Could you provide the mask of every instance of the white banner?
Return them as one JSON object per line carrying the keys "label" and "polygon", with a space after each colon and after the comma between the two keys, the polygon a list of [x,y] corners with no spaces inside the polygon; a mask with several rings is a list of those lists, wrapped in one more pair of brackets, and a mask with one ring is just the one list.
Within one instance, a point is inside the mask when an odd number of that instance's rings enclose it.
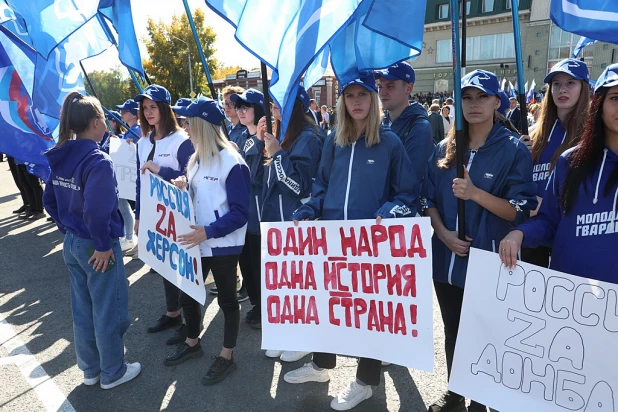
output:
{"label": "white banner", "polygon": [[177,237],[192,231],[190,226],[195,224],[193,204],[188,191],[181,191],[173,185],[147,170],[141,177],[139,235],[138,250],[139,258],[158,273],[201,304],[205,304],[205,291],[203,280],[200,250],[197,246],[187,250],[177,242]]}
{"label": "white banner", "polygon": [[566,412],[570,411],[595,412],[615,411],[617,406],[615,393],[618,389],[618,362],[615,354],[618,347],[618,285],[583,278],[520,262],[513,271],[502,266],[498,254],[472,249],[470,255],[462,312],[451,379],[449,389],[503,412],[539,411],[548,412]]}
{"label": "white banner", "polygon": [[429,218],[407,218],[403,219],[384,219],[381,225],[376,225],[374,220],[300,222],[297,228],[290,222],[262,223],[262,349],[269,349],[323,352],[377,359],[432,372],[434,356],[433,345],[431,231]]}
{"label": "white banner", "polygon": [[136,196],[137,162],[136,155],[136,144],[129,144],[123,139],[111,137],[109,147],[109,153],[114,165],[119,195],[119,199],[135,200]]}

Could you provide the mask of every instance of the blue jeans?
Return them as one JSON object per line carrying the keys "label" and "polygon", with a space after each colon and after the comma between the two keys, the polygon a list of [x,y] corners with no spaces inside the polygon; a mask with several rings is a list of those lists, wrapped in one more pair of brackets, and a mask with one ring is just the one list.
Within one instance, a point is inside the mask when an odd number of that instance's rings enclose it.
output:
{"label": "blue jeans", "polygon": [[64,260],[69,270],[75,346],[78,366],[84,373],[85,378],[94,378],[100,374],[102,384],[110,384],[121,378],[125,373],[123,336],[131,322],[128,312],[128,285],[123,264],[121,247],[118,238],[112,240],[112,249],[117,263],[112,269],[104,273],[95,271],[87,262],[89,258],[87,251],[93,244],[92,240],[80,238],[67,231],[65,236],[63,252]]}
{"label": "blue jeans", "polygon": [[119,210],[122,216],[124,223],[124,227],[125,237],[128,241],[133,239],[134,223],[134,219],[133,212],[131,208],[127,199],[119,199]]}

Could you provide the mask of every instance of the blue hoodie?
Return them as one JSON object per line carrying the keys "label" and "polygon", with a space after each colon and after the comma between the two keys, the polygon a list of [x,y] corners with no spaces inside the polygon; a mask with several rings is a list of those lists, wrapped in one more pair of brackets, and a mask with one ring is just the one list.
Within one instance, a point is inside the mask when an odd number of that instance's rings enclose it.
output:
{"label": "blue hoodie", "polygon": [[241,148],[241,146],[237,144],[242,134],[247,130],[246,126],[242,125],[239,121],[236,125],[231,125],[227,127],[229,140],[235,143]]}
{"label": "blue hoodie", "polygon": [[247,232],[251,234],[260,234],[260,226],[262,203],[263,173],[264,173],[264,151],[265,143],[261,141],[255,136],[250,136],[246,129],[238,138],[236,142],[242,156],[250,170],[251,186],[250,196],[249,217]]}
{"label": "blue hoodie", "polygon": [[565,214],[559,200],[573,154],[579,147],[575,147],[564,152],[558,160],[549,181],[538,215],[518,227],[524,234],[523,247],[533,248],[543,244],[553,244],[550,268],[559,271],[582,277],[614,283],[618,283],[618,185],[614,185],[607,194],[605,188],[610,176],[618,167],[618,155],[605,147],[601,164],[580,185],[577,198],[570,212]]}
{"label": "blue hoodie", "polygon": [[78,237],[92,240],[97,251],[106,251],[111,249],[112,239],[124,236],[123,220],[118,208],[118,197],[113,162],[109,156],[98,149],[97,143],[91,140],[82,139],[78,140],[70,140],[61,146],[50,149],[45,154],[51,168],[51,173],[46,185],[43,198],[45,208],[56,223],[62,233],[70,232]]}
{"label": "blue hoodie", "polygon": [[427,113],[423,106],[415,102],[404,109],[400,116],[391,123],[389,119],[385,118],[385,122],[391,129],[402,141],[416,175],[422,179],[425,175],[427,165],[427,161],[431,156],[435,148],[432,136],[432,130]]}
{"label": "blue hoodie", "polygon": [[346,220],[369,219],[379,216],[386,217],[412,217],[418,212],[410,207],[414,199],[418,198],[420,187],[420,179],[410,178],[414,172],[408,158],[404,153],[403,145],[398,137],[388,129],[380,127],[380,143],[368,148],[363,134],[353,145],[342,147],[334,145],[335,132],[331,133],[324,144],[318,173],[312,187],[311,199],[294,212],[292,219],[296,220],[321,218],[325,220]]}
{"label": "blue hoodie", "polygon": [[141,129],[140,125],[136,123],[136,124],[131,127],[130,126],[130,130],[134,132],[137,136],[137,137],[132,133],[129,131],[125,132],[123,135],[119,136],[124,139],[132,139],[134,143],[138,143],[136,142],[142,137],[141,133]]}
{"label": "blue hoodie", "polygon": [[557,119],[550,133],[547,144],[540,156],[538,160],[533,163],[533,179],[537,184],[537,196],[543,198],[545,193],[546,186],[550,176],[551,162],[555,153],[563,143],[566,138],[567,133],[559,119]]}
{"label": "blue hoodie", "polygon": [[[495,252],[500,240],[516,225],[524,222],[529,217],[530,211],[535,209],[538,203],[535,194],[536,186],[532,179],[532,162],[530,152],[517,136],[497,122],[492,129],[483,146],[478,149],[470,161],[472,152],[468,151],[465,155],[470,177],[475,186],[497,197],[509,200],[517,212],[515,222],[509,222],[498,217],[471,200],[465,201],[466,235],[473,239],[471,243],[472,247]],[[456,168],[440,169],[437,165],[438,160],[445,157],[446,138],[436,148],[433,155],[430,159],[422,191],[427,208],[437,208],[446,229],[450,231],[456,231],[458,226],[457,209],[457,199],[453,193],[452,185],[456,175]],[[433,276],[436,281],[464,288],[468,259],[457,256],[434,234],[432,238],[433,258]]]}
{"label": "blue hoodie", "polygon": [[302,205],[301,200],[310,198],[313,179],[317,173],[322,150],[323,142],[319,136],[316,128],[308,127],[303,131],[287,153],[282,149],[275,154],[271,162],[266,168],[264,172],[263,201],[261,217],[261,221],[265,222],[284,221],[289,221],[294,211]]}

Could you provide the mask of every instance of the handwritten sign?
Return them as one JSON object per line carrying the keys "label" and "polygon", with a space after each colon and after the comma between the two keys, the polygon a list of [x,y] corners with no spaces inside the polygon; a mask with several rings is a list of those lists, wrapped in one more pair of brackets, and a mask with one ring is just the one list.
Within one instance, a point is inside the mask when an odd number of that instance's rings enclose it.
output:
{"label": "handwritten sign", "polygon": [[136,144],[129,144],[123,139],[111,137],[109,145],[109,153],[114,165],[120,199],[135,200],[136,196],[137,162],[136,153]]}
{"label": "handwritten sign", "polygon": [[165,278],[201,304],[205,304],[205,291],[202,272],[200,251],[197,246],[191,249],[186,249],[177,242],[177,236],[193,231],[189,226],[195,224],[193,203],[188,192],[179,189],[149,171],[141,176],[140,201],[140,220],[138,250],[139,258]]}
{"label": "handwritten sign", "polygon": [[474,249],[470,254],[463,306],[451,379],[449,389],[503,412],[518,411],[566,412],[570,411],[595,412],[615,411],[618,386],[617,362],[615,354],[618,343],[618,285],[578,277],[520,262],[514,271],[503,267],[497,254]]}
{"label": "handwritten sign", "polygon": [[381,225],[376,225],[374,220],[300,222],[297,228],[290,222],[262,223],[262,348],[269,349],[326,352],[377,359],[432,372],[433,363],[431,229],[429,218],[408,218],[404,219],[385,219]]}

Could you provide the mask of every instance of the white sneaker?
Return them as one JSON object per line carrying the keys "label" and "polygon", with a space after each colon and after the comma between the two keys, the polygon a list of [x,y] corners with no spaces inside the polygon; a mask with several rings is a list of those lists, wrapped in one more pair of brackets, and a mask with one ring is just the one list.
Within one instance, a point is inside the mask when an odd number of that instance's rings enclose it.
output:
{"label": "white sneaker", "polygon": [[97,377],[91,378],[84,378],[84,385],[88,386],[92,386],[97,384],[100,380],[100,375],[95,376]]}
{"label": "white sneaker", "polygon": [[138,376],[141,371],[141,364],[137,362],[133,363],[127,363],[127,368],[125,374],[121,378],[114,382],[109,384],[105,384],[101,383],[101,389],[111,389],[122,384],[127,382],[133,379]]}
{"label": "white sneaker", "polygon": [[354,381],[350,385],[340,393],[332,400],[330,405],[332,409],[340,411],[350,410],[363,401],[370,398],[372,395],[372,390],[370,385],[363,386]]}
{"label": "white sneaker", "polygon": [[134,248],[135,246],[135,242],[131,239],[132,240],[128,240],[125,238],[126,239],[121,239],[120,243],[121,245],[121,250],[124,252],[128,251]]}
{"label": "white sneaker", "polygon": [[305,364],[300,368],[289,372],[284,375],[284,380],[289,383],[295,383],[318,382],[327,382],[330,380],[330,376],[328,370],[324,369],[320,371],[316,370],[313,366],[311,362]]}
{"label": "white sneaker", "polygon": [[292,351],[286,351],[281,354],[280,360],[286,362],[295,362],[303,358],[312,352]]}
{"label": "white sneaker", "polygon": [[285,351],[277,350],[267,350],[264,355],[270,358],[279,358],[284,352]]}

